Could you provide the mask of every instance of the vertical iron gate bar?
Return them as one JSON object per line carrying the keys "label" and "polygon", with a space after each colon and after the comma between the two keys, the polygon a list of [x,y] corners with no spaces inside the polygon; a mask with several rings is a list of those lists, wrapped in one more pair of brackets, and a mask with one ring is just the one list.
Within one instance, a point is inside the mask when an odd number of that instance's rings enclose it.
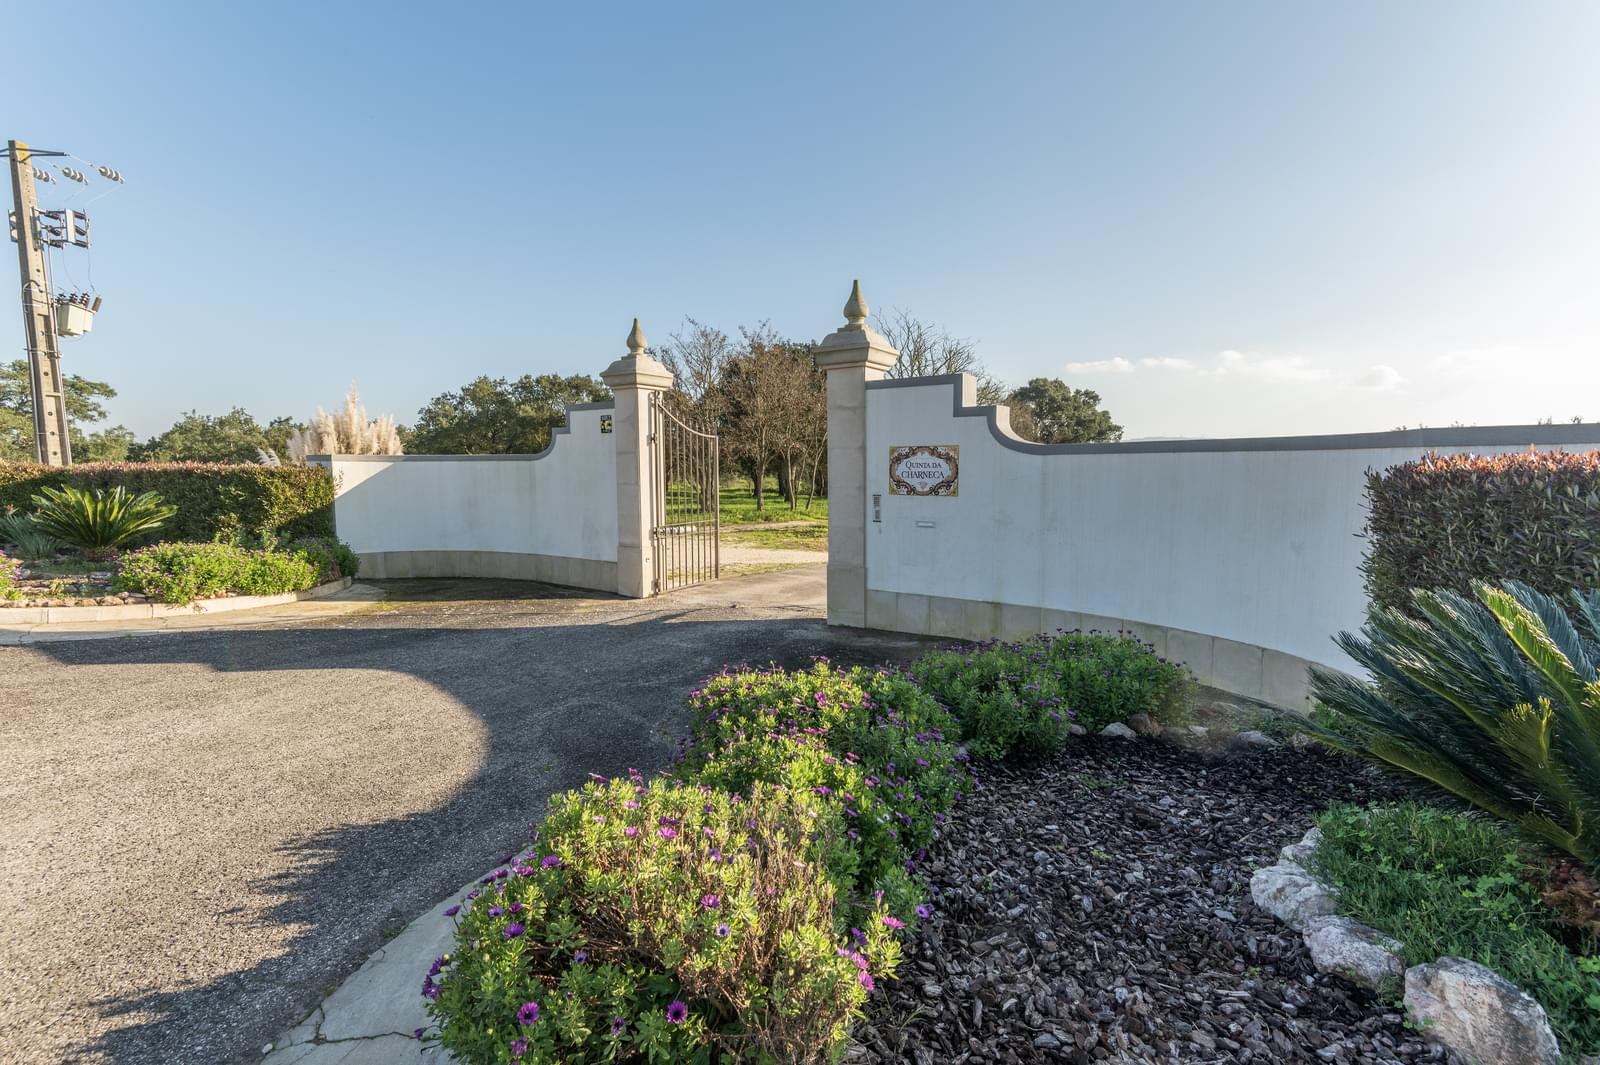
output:
{"label": "vertical iron gate bar", "polygon": [[650,403],[650,434],[653,511],[652,530],[654,591],[663,592],[720,577],[720,441],[716,435],[693,428],[680,420],[668,406],[664,396],[655,393]]}

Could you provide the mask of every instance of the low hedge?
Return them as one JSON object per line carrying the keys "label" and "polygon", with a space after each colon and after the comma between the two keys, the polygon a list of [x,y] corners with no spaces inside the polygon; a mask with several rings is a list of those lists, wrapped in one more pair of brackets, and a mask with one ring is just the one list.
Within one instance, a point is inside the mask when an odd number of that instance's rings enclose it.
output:
{"label": "low hedge", "polygon": [[24,512],[32,509],[32,499],[42,488],[67,486],[108,491],[120,485],[133,495],[154,491],[179,512],[162,527],[161,535],[168,540],[198,541],[333,536],[334,483],[328,470],[318,466],[182,463],[86,463],[64,469],[31,464],[0,462],[0,511],[11,505]]}
{"label": "low hedge", "polygon": [[334,541],[300,541],[300,546],[281,549],[254,549],[226,543],[161,543],[124,554],[118,568],[117,587],[142,594],[162,603],[184,604],[231,593],[241,595],[273,595],[306,590],[341,576],[354,576],[354,569],[342,573],[338,561],[342,555],[354,558],[347,547]]}
{"label": "low hedge", "polygon": [[1515,580],[1563,599],[1571,589],[1600,587],[1600,453],[1525,452],[1495,456],[1433,455],[1368,474],[1366,536],[1370,545],[1361,567],[1367,594],[1374,605],[1411,611],[1411,588],[1448,589],[1470,596],[1473,582]]}

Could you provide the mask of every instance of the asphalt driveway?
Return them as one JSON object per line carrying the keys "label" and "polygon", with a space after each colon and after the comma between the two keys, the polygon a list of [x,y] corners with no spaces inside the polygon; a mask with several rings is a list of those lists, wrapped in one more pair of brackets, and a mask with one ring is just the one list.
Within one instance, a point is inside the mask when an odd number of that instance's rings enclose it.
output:
{"label": "asphalt driveway", "polygon": [[821,567],[728,581],[648,603],[587,598],[536,585],[482,582],[417,582],[397,587],[398,599],[359,614],[264,627],[0,647],[0,800],[0,1062],[216,1063],[249,1060],[407,922],[521,843],[549,793],[634,765],[647,771],[667,765],[685,723],[684,696],[701,676],[729,662],[800,664],[816,653],[861,662],[910,658],[920,641],[827,629],[820,620]]}

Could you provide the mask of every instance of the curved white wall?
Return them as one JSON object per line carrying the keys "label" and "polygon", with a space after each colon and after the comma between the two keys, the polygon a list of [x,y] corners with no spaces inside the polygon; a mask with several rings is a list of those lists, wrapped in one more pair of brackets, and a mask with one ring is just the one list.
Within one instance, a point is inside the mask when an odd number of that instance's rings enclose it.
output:
{"label": "curved white wall", "polygon": [[617,452],[614,435],[601,431],[601,418],[613,412],[610,403],[569,408],[567,425],[556,430],[550,448],[536,456],[324,456],[315,460],[330,467],[336,483],[335,520],[337,532],[363,559],[364,576],[460,576],[521,577],[614,591],[617,550]]}
{"label": "curved white wall", "polygon": [[[1331,642],[1334,632],[1360,627],[1366,602],[1358,567],[1363,551],[1365,474],[1433,451],[1495,453],[1540,446],[1584,451],[1600,447],[1600,426],[1435,430],[1346,436],[1043,447],[1006,438],[1004,409],[971,407],[972,383],[947,376],[867,385],[867,610],[869,626],[973,637],[1020,634],[1062,627],[1132,628],[1191,665],[1206,682],[1287,706],[1304,700],[1304,664],[1353,665]],[[959,495],[951,499],[888,495],[888,457],[891,447],[917,444],[960,446]],[[881,495],[881,522],[870,521],[870,495]]]}

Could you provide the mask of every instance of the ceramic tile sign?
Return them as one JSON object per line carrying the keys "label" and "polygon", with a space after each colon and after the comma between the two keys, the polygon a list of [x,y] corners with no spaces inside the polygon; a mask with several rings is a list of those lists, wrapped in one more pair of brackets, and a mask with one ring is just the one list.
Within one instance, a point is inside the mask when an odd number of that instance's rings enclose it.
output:
{"label": "ceramic tile sign", "polygon": [[958,495],[959,468],[959,445],[902,445],[892,447],[890,453],[889,494],[901,496],[933,496],[954,497]]}
{"label": "ceramic tile sign", "polygon": [[600,430],[602,434],[610,434],[613,430],[613,415],[602,415],[600,418]]}

